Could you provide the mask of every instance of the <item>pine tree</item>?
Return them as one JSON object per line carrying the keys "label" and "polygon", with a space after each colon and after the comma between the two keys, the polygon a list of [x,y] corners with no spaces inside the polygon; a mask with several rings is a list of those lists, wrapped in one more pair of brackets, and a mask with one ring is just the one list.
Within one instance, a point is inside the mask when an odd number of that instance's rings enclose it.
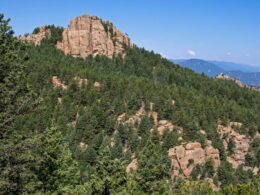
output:
{"label": "pine tree", "polygon": [[114,194],[121,191],[125,188],[126,181],[125,162],[119,159],[113,159],[111,154],[111,150],[109,146],[106,146],[100,150],[100,154],[98,158],[97,159],[95,167],[95,173],[90,175],[89,179],[85,182],[88,183],[92,183],[92,188],[95,194]]}
{"label": "pine tree", "polygon": [[43,184],[43,188],[45,193],[60,192],[58,193],[66,192],[66,190],[75,187],[79,182],[79,171],[77,162],[73,158],[68,146],[64,141],[62,135],[58,129],[52,127],[47,129],[44,133],[42,140],[42,147],[43,151],[42,157],[42,161],[36,173],[39,175],[40,180]]}
{"label": "pine tree", "polygon": [[120,139],[122,143],[122,144],[126,144],[125,143],[127,139],[126,129],[123,124],[120,123],[118,126],[118,131]]}
{"label": "pine tree", "polygon": [[25,63],[28,58],[26,52],[26,46],[15,38],[13,36],[14,33],[11,28],[8,24],[10,20],[9,19],[5,20],[3,14],[0,14],[0,140],[8,133],[8,129],[12,127],[12,124],[16,117],[24,114],[29,112],[32,108],[34,104],[31,96],[31,92],[27,85],[26,78],[27,75]]}
{"label": "pine tree", "polygon": [[44,192],[40,189],[42,189],[42,183],[38,177],[37,173],[35,171],[36,168],[39,167],[42,159],[40,155],[37,150],[41,147],[41,137],[32,133],[28,134],[28,133],[24,136],[17,133],[13,133],[13,134],[9,136],[9,139],[5,139],[1,141],[0,148],[0,192],[4,194],[28,194],[39,193]]}
{"label": "pine tree", "polygon": [[86,151],[85,154],[86,152],[85,157],[85,161],[91,165],[94,165],[97,157],[97,153],[96,150],[95,150],[91,147],[89,146]]}
{"label": "pine tree", "polygon": [[137,156],[138,162],[138,168],[136,172],[135,179],[137,182],[139,190],[140,189],[145,193],[159,193],[162,185],[163,183],[167,183],[167,180],[170,180],[170,164],[166,163],[161,150],[157,145],[150,141],[148,141],[147,144],[140,153],[138,157]]}
{"label": "pine tree", "polygon": [[14,38],[12,28],[8,24],[10,20],[9,19],[5,20],[3,14],[0,14],[0,189],[1,193],[10,194],[28,193],[39,192],[39,188],[41,184],[33,170],[35,167],[39,166],[40,158],[34,149],[39,148],[39,136],[34,132],[29,129],[28,131],[21,128],[16,128],[14,124],[19,117],[22,122],[22,118],[32,111],[36,109],[36,104],[37,100],[33,98],[33,93],[26,81],[27,73],[25,64],[28,59],[26,52],[27,46]]}

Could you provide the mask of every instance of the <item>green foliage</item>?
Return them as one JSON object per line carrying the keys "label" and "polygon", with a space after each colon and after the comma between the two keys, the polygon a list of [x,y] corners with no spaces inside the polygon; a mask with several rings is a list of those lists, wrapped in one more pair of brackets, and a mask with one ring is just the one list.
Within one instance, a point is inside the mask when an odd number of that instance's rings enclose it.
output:
{"label": "green foliage", "polygon": [[38,34],[40,30],[40,29],[41,28],[37,27],[33,30],[32,34]]}
{"label": "green foliage", "polygon": [[162,149],[149,140],[146,145],[140,153],[138,157],[138,168],[136,172],[135,179],[137,181],[138,189],[139,189],[145,193],[159,193],[160,186],[161,182],[165,182],[170,179],[169,170],[170,170],[170,166],[168,162],[167,161],[166,163],[161,150]]}
{"label": "green foliage", "polygon": [[124,145],[127,139],[126,130],[126,129],[123,124],[120,123],[118,126],[118,131],[120,139],[120,140]]}
{"label": "green foliage", "polygon": [[85,159],[86,157],[85,161],[91,165],[94,165],[96,161],[97,156],[97,152],[91,147],[88,147],[86,151],[86,155]]}
{"label": "green foliage", "polygon": [[48,25],[47,24],[46,29],[50,29],[51,32],[51,36],[48,38],[46,38],[43,40],[42,41],[43,44],[52,44],[56,45],[57,42],[62,40],[62,33],[64,30],[64,28],[62,27],[57,26],[53,25]]}
{"label": "green foliage", "polygon": [[45,193],[49,193],[57,191],[61,193],[68,188],[73,188],[79,181],[79,173],[78,166],[76,161],[72,159],[72,155],[67,144],[63,141],[62,134],[55,128],[49,128],[44,132],[42,141],[44,152],[42,156],[42,162],[37,172],[41,181],[43,184],[43,188]]}
{"label": "green foliage", "polygon": [[234,140],[231,138],[230,137],[228,144],[228,149],[229,155],[232,155],[234,152],[234,150],[236,146]]}
{"label": "green foliage", "polygon": [[175,190],[175,194],[192,194],[196,195],[205,194],[213,194],[213,190],[208,183],[198,181],[200,182],[185,182],[181,183],[177,189]]}
{"label": "green foliage", "polygon": [[153,126],[152,122],[151,122],[150,118],[149,118],[146,116],[144,116],[141,120],[138,133],[139,133],[140,136],[144,135],[148,135]]}
{"label": "green foliage", "polygon": [[[179,144],[177,130],[167,131],[163,136],[159,135],[153,120],[148,117],[148,106],[150,102],[154,103],[153,111],[158,112],[158,120],[170,120],[175,125],[183,128],[182,137],[187,141],[197,141],[204,145],[206,139],[212,140],[212,145],[219,150],[222,162],[216,174],[210,160],[204,165],[194,167],[192,174],[193,180],[209,177],[214,177],[215,183],[221,182],[221,193],[242,192],[255,192],[257,184],[254,180],[251,172],[246,172],[241,169],[233,170],[231,165],[226,162],[226,151],[217,131],[219,121],[226,124],[230,121],[238,121],[244,124],[239,131],[252,136],[259,130],[260,122],[260,116],[259,93],[244,89],[231,82],[211,79],[194,73],[171,63],[157,54],[138,48],[127,48],[125,57],[116,56],[112,59],[101,56],[94,57],[90,56],[84,59],[70,57],[57,50],[54,46],[61,38],[63,29],[55,26],[48,26],[51,30],[52,34],[51,38],[43,40],[41,46],[25,45],[13,37],[13,33],[6,20],[0,15],[0,85],[1,89],[0,98],[0,191],[6,194],[187,194],[202,194],[213,193],[207,183],[199,181],[187,183],[183,181],[173,182],[170,176],[171,171],[170,162],[167,155],[167,150]],[[142,116],[141,121],[133,125],[116,123],[117,117],[125,112],[127,117],[133,116],[144,102],[146,114]],[[250,151],[246,158],[249,165],[258,167],[260,161],[259,140],[255,139],[251,144]],[[127,176],[126,167],[134,154],[138,162],[138,169]],[[52,76],[56,76],[68,86],[67,90],[53,88],[51,81]],[[88,84],[81,87],[72,79],[76,76],[88,79]],[[102,88],[97,91],[93,86],[95,81],[101,82]],[[205,129],[207,137],[199,133],[200,129]],[[234,147],[231,142],[229,146],[230,153]],[[107,33],[113,34],[108,26]],[[81,147],[79,143],[84,143],[86,147]],[[58,103],[58,97],[63,101]],[[171,101],[176,101],[174,106]],[[191,160],[189,165],[193,166]]]}
{"label": "green foliage", "polygon": [[223,188],[222,188],[220,192],[223,194],[227,194],[229,195],[236,194],[255,195],[259,194],[260,179],[258,175],[252,182],[241,184],[243,185],[230,185]]}
{"label": "green foliage", "polygon": [[178,135],[176,131],[175,130],[173,131],[169,131],[165,132],[165,134],[163,136],[163,143],[162,147],[167,151],[171,148],[172,148],[178,145],[179,141],[178,140]]}
{"label": "green foliage", "polygon": [[221,185],[225,186],[226,185],[233,184],[235,182],[235,178],[233,169],[231,164],[227,162],[222,162],[219,168],[218,169],[218,178],[221,183]]}
{"label": "green foliage", "polygon": [[3,194],[29,194],[36,193],[41,191],[42,182],[38,178],[37,174],[34,170],[39,167],[41,162],[41,158],[37,152],[39,147],[40,139],[39,135],[21,135],[13,133],[8,139],[1,140],[0,149],[0,192]]}
{"label": "green foliage", "polygon": [[114,193],[122,191],[126,182],[125,162],[117,158],[113,159],[111,154],[111,150],[109,146],[105,147],[100,151],[100,155],[98,156],[94,169],[96,170],[92,173],[94,174],[89,174],[84,184],[84,186],[91,186],[93,194],[101,194],[106,193],[104,194],[110,193],[114,194]]}
{"label": "green foliage", "polygon": [[15,118],[28,112],[33,109],[32,106],[32,98],[28,87],[25,81],[27,76],[25,63],[28,58],[26,51],[26,46],[13,37],[13,33],[12,28],[8,25],[9,19],[5,20],[3,15],[0,13],[0,87],[1,91],[0,96],[0,139],[7,135],[8,131],[12,126],[12,124]]}
{"label": "green foliage", "polygon": [[202,178],[212,178],[214,175],[215,171],[214,169],[212,160],[207,160],[205,164],[204,165],[204,169],[202,173]]}

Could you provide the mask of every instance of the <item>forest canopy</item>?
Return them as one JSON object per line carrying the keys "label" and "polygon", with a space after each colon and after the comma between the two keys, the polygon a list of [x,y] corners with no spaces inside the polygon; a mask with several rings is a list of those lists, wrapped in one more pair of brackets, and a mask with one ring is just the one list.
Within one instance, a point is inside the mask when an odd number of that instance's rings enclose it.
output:
{"label": "forest canopy", "polygon": [[[115,56],[111,59],[104,56],[90,56],[85,59],[67,56],[55,48],[57,41],[61,39],[62,28],[51,25],[52,36],[48,39],[43,40],[40,46],[22,42],[15,37],[12,30],[4,16],[0,15],[0,168],[0,194],[148,194],[182,194],[193,193],[202,194],[213,193],[213,190],[204,179],[197,179],[197,174],[213,180],[220,193],[227,194],[256,194],[259,189],[259,176],[253,176],[252,172],[245,171],[241,168],[235,169],[226,161],[226,155],[232,154],[234,143],[230,142],[228,154],[216,129],[219,124],[225,125],[230,122],[235,121],[244,124],[237,131],[242,134],[253,138],[260,130],[260,94],[245,88],[241,88],[233,82],[212,79],[176,65],[151,51],[136,47],[132,48],[125,48],[125,56]],[[211,140],[214,147],[220,151],[221,164],[218,170],[214,170],[209,162],[195,169],[192,181],[186,181],[182,179],[174,180],[171,174],[171,163],[167,153],[169,149],[181,144],[176,132],[168,132],[162,137],[157,131],[151,131],[155,126],[153,119],[147,115],[142,116],[138,124],[128,124],[118,122],[118,115],[132,116],[141,108],[148,112],[153,102],[153,111],[158,113],[158,120],[169,120],[177,127],[183,128],[183,139],[187,142],[197,141],[203,146],[206,140]],[[255,139],[251,146],[251,152],[247,157],[246,163],[251,166],[260,167],[260,157],[259,140]],[[137,169],[127,173],[126,168],[132,161],[135,157],[139,163]],[[67,88],[54,87],[52,81],[55,75]],[[79,85],[76,78],[87,79],[87,83]],[[200,133],[201,128],[206,131],[206,137],[202,137]],[[39,30],[35,29],[34,34]]]}

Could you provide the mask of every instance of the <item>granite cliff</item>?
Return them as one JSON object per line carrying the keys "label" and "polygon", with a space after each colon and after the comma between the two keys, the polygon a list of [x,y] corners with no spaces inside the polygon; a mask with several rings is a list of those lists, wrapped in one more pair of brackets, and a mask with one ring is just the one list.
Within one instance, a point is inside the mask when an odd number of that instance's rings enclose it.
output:
{"label": "granite cliff", "polygon": [[64,31],[62,35],[62,41],[57,43],[57,48],[63,51],[67,55],[71,55],[74,57],[82,57],[84,58],[90,55],[96,56],[97,55],[104,55],[110,58],[114,55],[123,54],[124,52],[124,45],[131,47],[133,46],[128,36],[120,31],[111,23],[98,18],[97,16],[82,15],[71,20],[70,25]]}
{"label": "granite cliff", "polygon": [[[129,37],[116,28],[111,22],[107,21],[101,19],[96,16],[82,15],[71,20],[70,24],[67,29],[66,27],[62,34],[61,41],[57,42],[56,47],[61,50],[67,55],[70,55],[74,57],[80,57],[85,58],[91,55],[95,56],[99,55],[103,55],[111,58],[115,55],[120,55],[124,56],[124,47],[133,47]],[[24,41],[31,42],[36,45],[40,45],[42,40],[51,36],[51,29],[48,28],[48,26],[43,26],[39,28],[39,30],[33,34],[26,35],[18,37],[20,39]]]}

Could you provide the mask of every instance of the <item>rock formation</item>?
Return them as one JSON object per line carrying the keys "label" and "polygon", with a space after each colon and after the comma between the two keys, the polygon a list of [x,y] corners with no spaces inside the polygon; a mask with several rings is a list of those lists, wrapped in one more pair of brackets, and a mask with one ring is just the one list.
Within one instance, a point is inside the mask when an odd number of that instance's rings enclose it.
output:
{"label": "rock formation", "polygon": [[60,81],[60,80],[57,76],[53,76],[52,79],[52,83],[55,88],[60,88],[64,90],[66,90],[68,88],[67,85],[66,85]]}
{"label": "rock formation", "polygon": [[47,26],[43,26],[39,28],[39,32],[38,32],[35,34],[26,35],[18,37],[19,39],[23,41],[30,42],[36,45],[40,45],[42,40],[45,38],[49,38],[51,35],[51,30],[46,27]]}
{"label": "rock formation", "polygon": [[123,45],[125,45],[129,47],[133,46],[129,39],[127,35],[121,32],[111,23],[102,20],[95,16],[83,15],[82,16],[72,19],[68,28],[63,31],[63,37],[62,41],[57,43],[57,48],[63,51],[67,55],[71,55],[74,57],[82,57],[84,58],[90,55],[96,56],[97,55],[104,55],[110,58],[114,55],[123,54],[124,50]]}
{"label": "rock formation", "polygon": [[227,75],[223,74],[220,74],[216,76],[216,79],[226,80],[235,82],[239,87],[245,88],[258,92],[260,92],[260,88],[258,87],[250,86],[243,83],[239,80],[231,77]]}
{"label": "rock formation", "polygon": [[[143,116],[148,116],[148,117],[153,119],[154,127],[154,128],[158,130],[160,136],[163,136],[164,134],[167,130],[172,131],[175,129],[177,130],[179,134],[182,134],[183,130],[182,128],[172,124],[172,122],[168,120],[159,120],[158,122],[158,113],[154,111],[153,110],[153,103],[150,103],[150,109],[147,113],[145,110],[145,106],[143,101],[142,104],[140,108],[135,114],[131,116],[127,119],[126,113],[124,113],[122,114],[117,117],[117,123],[120,123],[128,125],[139,125]],[[155,129],[151,129],[151,133],[153,130]]]}
{"label": "rock formation", "polygon": [[126,168],[126,172],[129,173],[133,170],[137,170],[138,167],[137,160],[135,157]]}
{"label": "rock formation", "polygon": [[189,143],[185,145],[180,145],[170,149],[168,152],[168,157],[170,158],[172,166],[172,175],[176,178],[183,176],[188,179],[193,169],[196,165],[203,165],[208,160],[212,160],[213,165],[216,170],[220,166],[220,161],[219,150],[212,147],[211,142],[212,141],[207,141],[207,145],[205,149],[202,148],[200,143],[196,142],[192,143]]}
{"label": "rock formation", "polygon": [[225,127],[221,125],[218,126],[218,131],[222,139],[223,139],[223,143],[226,150],[227,150],[230,139],[234,139],[233,140],[235,144],[234,149],[234,153],[227,157],[227,161],[231,163],[233,167],[233,168],[237,168],[240,164],[241,165],[245,163],[245,156],[247,153],[249,149],[251,140],[250,139],[250,138],[244,135],[242,135],[236,132],[232,127],[238,127],[238,128],[242,126],[242,124],[240,123],[231,122],[227,127]]}
{"label": "rock formation", "polygon": [[83,79],[81,78],[76,76],[76,77],[73,78],[76,83],[78,87],[81,87],[85,85],[85,86],[88,84],[88,80],[87,79]]}
{"label": "rock formation", "polygon": [[160,120],[158,124],[159,124],[157,129],[158,129],[160,135],[162,136],[165,132],[166,130],[173,131],[174,127],[174,125],[172,124],[173,123],[167,120]]}
{"label": "rock formation", "polygon": [[[56,88],[60,88],[64,90],[67,90],[68,86],[64,84],[65,83],[61,81],[57,76],[53,76],[52,79],[52,83],[55,89]],[[77,87],[81,87],[89,85],[88,84],[88,79],[86,78],[81,78],[76,76],[76,77],[73,78],[73,79],[75,82],[77,86]],[[93,84],[93,86],[96,91],[100,91],[101,87],[101,83],[97,81],[96,80]]]}
{"label": "rock formation", "polygon": [[95,80],[94,85],[95,90],[99,91],[101,87],[101,85],[97,80],[96,82]]}

